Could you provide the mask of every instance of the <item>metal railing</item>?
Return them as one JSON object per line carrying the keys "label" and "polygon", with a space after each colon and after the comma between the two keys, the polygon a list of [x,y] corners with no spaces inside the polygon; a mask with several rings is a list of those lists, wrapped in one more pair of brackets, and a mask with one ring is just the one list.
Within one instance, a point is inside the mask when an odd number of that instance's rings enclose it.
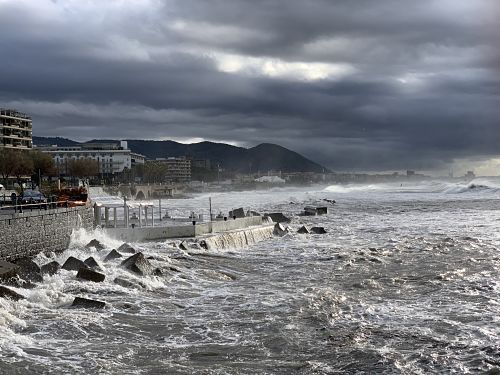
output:
{"label": "metal railing", "polygon": [[3,201],[0,200],[0,215],[5,214],[18,213],[22,213],[28,210],[31,212],[34,210],[45,211],[49,209],[64,208],[69,208],[73,207],[73,201],[66,200],[62,201],[50,200],[50,198],[47,202],[29,203],[21,203],[13,202],[9,199],[10,205],[5,205],[5,200]]}

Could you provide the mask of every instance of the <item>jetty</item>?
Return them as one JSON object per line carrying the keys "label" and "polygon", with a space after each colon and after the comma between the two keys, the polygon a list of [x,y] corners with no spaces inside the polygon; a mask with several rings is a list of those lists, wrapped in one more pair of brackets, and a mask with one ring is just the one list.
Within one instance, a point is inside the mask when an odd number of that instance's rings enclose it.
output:
{"label": "jetty", "polygon": [[100,200],[93,203],[94,219],[97,228],[101,229],[109,237],[126,242],[134,242],[151,241],[176,238],[195,238],[215,234],[241,230],[246,230],[266,226],[273,227],[273,220],[266,216],[261,216],[254,212],[249,212],[245,214],[242,208],[230,211],[227,216],[210,214],[206,221],[203,215],[196,215],[192,212],[188,217],[172,217],[163,214],[160,199],[156,206],[151,203],[144,203],[130,202],[126,198],[122,200],[115,199]]}

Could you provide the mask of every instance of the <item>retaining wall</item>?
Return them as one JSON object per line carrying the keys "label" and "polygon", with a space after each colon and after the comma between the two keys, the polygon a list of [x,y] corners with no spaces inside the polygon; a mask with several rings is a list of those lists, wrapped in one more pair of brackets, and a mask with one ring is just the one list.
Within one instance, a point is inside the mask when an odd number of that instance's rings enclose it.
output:
{"label": "retaining wall", "polygon": [[73,208],[63,208],[31,212],[27,212],[8,215],[0,215],[0,259],[12,261],[24,257],[34,256],[41,252],[58,252],[66,250],[69,246],[71,233],[73,229],[82,228],[89,230],[93,229],[94,224],[93,213],[91,207],[77,207]]}
{"label": "retaining wall", "polygon": [[113,238],[127,242],[134,242],[151,241],[172,238],[190,238],[204,235],[212,233],[218,233],[247,228],[253,226],[261,225],[268,222],[269,219],[258,216],[233,219],[225,221],[216,221],[203,223],[180,225],[160,226],[151,227],[117,228],[103,228],[106,234]]}

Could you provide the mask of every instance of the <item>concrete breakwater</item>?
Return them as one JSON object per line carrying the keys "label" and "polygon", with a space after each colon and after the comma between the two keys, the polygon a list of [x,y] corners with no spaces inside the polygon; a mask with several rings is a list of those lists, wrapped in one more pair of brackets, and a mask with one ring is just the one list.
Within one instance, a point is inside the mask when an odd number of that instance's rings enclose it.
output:
{"label": "concrete breakwater", "polygon": [[180,225],[172,225],[166,224],[157,226],[141,227],[134,227],[120,228],[106,227],[102,229],[109,237],[126,242],[136,242],[160,240],[170,238],[193,238],[210,234],[220,233],[248,228],[254,226],[260,226],[264,224],[272,224],[272,222],[268,217],[254,216],[250,217],[244,217],[223,221],[223,220]]}
{"label": "concrete breakwater", "polygon": [[94,219],[91,207],[75,207],[73,208],[61,208],[32,212],[28,212],[5,215],[0,215],[0,259],[11,261],[26,257],[31,257],[43,252],[60,252],[66,250],[69,246],[71,234],[74,229],[82,228],[89,231],[93,229],[94,225]]}
{"label": "concrete breakwater", "polygon": [[213,234],[200,241],[207,250],[224,249],[232,248],[233,249],[238,249],[273,237],[274,233],[274,224],[245,229]]}

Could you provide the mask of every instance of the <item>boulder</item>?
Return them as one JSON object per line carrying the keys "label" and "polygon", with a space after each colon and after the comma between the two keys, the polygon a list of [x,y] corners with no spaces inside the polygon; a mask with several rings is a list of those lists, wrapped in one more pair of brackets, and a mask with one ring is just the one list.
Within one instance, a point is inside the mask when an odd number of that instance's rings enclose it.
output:
{"label": "boulder", "polygon": [[94,282],[103,282],[105,279],[105,275],[103,274],[87,268],[80,268],[77,273],[76,277],[79,278]]}
{"label": "boulder", "polygon": [[70,256],[65,262],[61,268],[66,270],[73,271],[77,271],[81,268],[88,268],[83,261],[80,260],[74,257]]}
{"label": "boulder", "polygon": [[0,279],[7,279],[13,277],[17,275],[20,269],[20,267],[15,264],[8,262],[0,260]]}
{"label": "boulder", "polygon": [[133,254],[137,253],[136,252],[136,251],[131,245],[127,243],[124,243],[117,249],[118,251],[119,252]]}
{"label": "boulder", "polygon": [[106,262],[119,258],[120,258],[123,256],[119,253],[114,249],[113,248],[104,259],[105,263]]}
{"label": "boulder", "polygon": [[22,258],[15,261],[14,263],[20,268],[18,272],[18,276],[22,279],[26,281],[33,282],[43,282],[43,278],[40,267],[32,260],[29,258]]}
{"label": "boulder", "polygon": [[282,222],[288,223],[292,222],[290,221],[292,220],[281,213],[268,213],[263,216],[271,217],[270,218],[274,221],[272,222],[280,223],[284,223]]}
{"label": "boulder", "polygon": [[316,207],[316,213],[319,215],[326,215],[328,212],[328,208],[326,207]]}
{"label": "boulder", "polygon": [[144,256],[142,252],[139,252],[124,260],[121,264],[121,266],[133,272],[143,276],[146,275],[150,275],[154,273],[155,269],[152,265]]}
{"label": "boulder", "polygon": [[336,203],[336,201],[332,199],[323,199],[323,201],[325,201],[329,203],[334,204]]}
{"label": "boulder", "polygon": [[25,297],[10,289],[4,286],[1,286],[0,284],[0,297],[5,298],[11,299],[15,301],[22,300],[20,299],[25,299]]}
{"label": "boulder", "polygon": [[92,247],[99,251],[105,249],[105,246],[99,241],[95,239],[93,239],[84,247],[88,248],[92,248]]}
{"label": "boulder", "polygon": [[288,229],[284,227],[281,223],[276,223],[274,227],[274,235],[280,236],[281,237],[287,234],[288,233]]}
{"label": "boulder", "polygon": [[88,257],[84,262],[85,265],[90,268],[93,269],[97,270],[102,271],[102,269],[95,259],[92,257]]}
{"label": "boulder", "polygon": [[311,232],[304,226],[300,227],[297,231],[297,233],[302,234],[308,234]]}
{"label": "boulder", "polygon": [[57,261],[53,261],[51,262],[46,264],[41,267],[41,271],[42,275],[43,275],[47,274],[51,276],[57,273],[61,267],[61,266]]}
{"label": "boulder", "polygon": [[121,278],[118,277],[114,279],[114,283],[123,287],[128,288],[140,288],[140,286],[128,280]]}
{"label": "boulder", "polygon": [[105,302],[95,300],[79,297],[75,297],[75,298],[72,304],[73,307],[89,308],[93,308],[100,309],[104,308],[106,304]]}
{"label": "boulder", "polygon": [[245,216],[245,212],[243,208],[239,208],[235,209],[231,210],[233,211],[229,211],[229,217],[232,218],[236,217],[237,218],[244,218]]}
{"label": "boulder", "polygon": [[303,208],[305,209],[304,210],[303,215],[308,216],[315,216],[317,213],[316,208],[311,206],[307,206]]}
{"label": "boulder", "polygon": [[313,227],[309,230],[313,233],[318,234],[326,234],[327,232],[324,227]]}

